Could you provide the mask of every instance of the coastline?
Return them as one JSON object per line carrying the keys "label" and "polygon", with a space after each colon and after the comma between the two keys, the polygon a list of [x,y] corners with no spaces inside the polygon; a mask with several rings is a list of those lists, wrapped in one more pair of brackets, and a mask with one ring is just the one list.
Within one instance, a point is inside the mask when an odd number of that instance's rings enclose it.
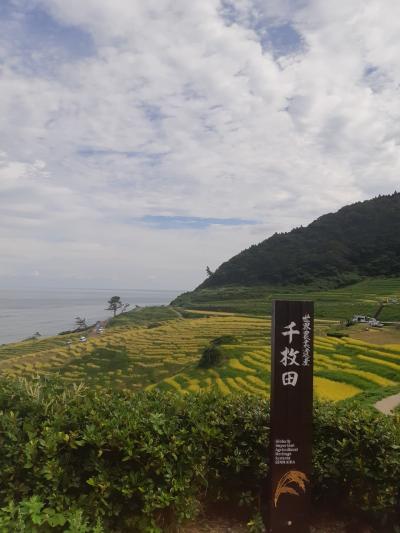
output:
{"label": "coastline", "polygon": [[176,290],[160,290],[130,289],[110,291],[91,289],[82,290],[78,289],[0,289],[0,345],[22,342],[39,332],[43,338],[57,335],[61,332],[75,330],[75,317],[79,316],[85,318],[89,324],[94,324],[99,320],[104,320],[112,318],[112,313],[106,310],[107,302],[114,294],[118,294],[124,302],[130,303],[132,309],[136,305],[143,307],[155,305],[168,305],[180,292]]}

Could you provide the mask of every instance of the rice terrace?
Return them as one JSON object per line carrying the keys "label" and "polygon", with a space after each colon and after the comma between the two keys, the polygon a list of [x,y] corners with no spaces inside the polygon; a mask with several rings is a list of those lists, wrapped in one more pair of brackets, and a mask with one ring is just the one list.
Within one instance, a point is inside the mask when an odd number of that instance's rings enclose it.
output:
{"label": "rice terrace", "polygon": [[[106,387],[136,391],[155,388],[185,394],[202,391],[216,391],[224,395],[239,392],[268,396],[270,377],[270,319],[266,316],[244,314],[214,310],[218,305],[211,301],[208,311],[203,303],[198,310],[175,307],[145,308],[122,315],[112,321],[103,334],[91,337],[84,343],[78,342],[79,334],[68,335],[71,345],[66,345],[65,335],[41,340],[33,339],[0,347],[0,369],[2,374],[12,377],[29,377],[33,375],[59,375],[67,382],[84,382],[99,389]],[[385,331],[364,327],[339,328],[339,321],[333,316],[319,320],[317,314],[315,346],[315,371],[314,380],[315,396],[322,400],[343,401],[351,398],[366,402],[368,398],[382,397],[400,389],[400,331],[389,325]],[[340,308],[338,303],[343,299],[343,308],[360,306],[376,307],[384,290],[393,296],[400,296],[400,280],[375,281],[371,282],[377,293],[361,293],[358,287],[346,291],[337,289],[309,295],[316,296],[317,310],[321,308],[325,317],[330,306],[335,310]],[[198,368],[199,358],[204,347],[217,338],[221,338],[222,359],[218,365],[207,369]],[[252,305],[251,299],[240,301],[249,310]],[[222,309],[233,305],[226,299],[221,305]],[[259,299],[253,308],[259,310]],[[398,331],[398,342],[393,342]],[[371,283],[363,287],[371,289]],[[291,296],[298,298],[298,293]],[[358,301],[353,297],[358,294]]]}

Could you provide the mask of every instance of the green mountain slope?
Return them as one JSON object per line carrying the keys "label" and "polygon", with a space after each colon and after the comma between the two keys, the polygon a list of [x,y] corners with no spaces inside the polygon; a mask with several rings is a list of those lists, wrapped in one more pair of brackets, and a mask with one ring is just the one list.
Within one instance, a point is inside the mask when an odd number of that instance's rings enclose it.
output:
{"label": "green mountain slope", "polygon": [[349,319],[355,314],[362,314],[374,317],[382,302],[387,302],[379,315],[380,320],[399,322],[400,318],[400,301],[400,277],[388,277],[386,278],[370,278],[354,284],[339,288],[321,289],[312,285],[298,285],[282,286],[262,285],[244,286],[234,285],[206,288],[199,288],[194,291],[182,294],[173,301],[172,305],[190,309],[232,312],[249,315],[266,316],[272,313],[272,303],[273,299],[314,300],[316,316],[320,319],[341,320]]}
{"label": "green mountain slope", "polygon": [[200,285],[201,289],[219,287],[232,284],[249,285],[265,284],[274,285],[315,284],[334,287],[343,286],[361,279],[380,276],[400,276],[400,192],[343,207],[335,213],[322,216],[306,227],[297,228],[287,233],[276,234],[260,243],[252,246],[221,265],[213,274]]}

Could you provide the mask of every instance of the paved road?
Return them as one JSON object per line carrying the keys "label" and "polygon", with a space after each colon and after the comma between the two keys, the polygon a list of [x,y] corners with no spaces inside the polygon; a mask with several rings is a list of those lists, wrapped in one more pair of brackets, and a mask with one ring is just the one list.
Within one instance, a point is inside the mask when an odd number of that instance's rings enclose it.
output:
{"label": "paved road", "polygon": [[392,411],[395,408],[399,405],[400,405],[400,393],[393,395],[383,399],[375,403],[374,407],[384,414],[393,414]]}
{"label": "paved road", "polygon": [[[94,337],[98,335],[99,335],[98,329],[96,327],[93,327],[87,336],[90,337]],[[99,327],[103,327],[103,329],[107,326],[108,320],[102,320],[104,321],[99,321]]]}

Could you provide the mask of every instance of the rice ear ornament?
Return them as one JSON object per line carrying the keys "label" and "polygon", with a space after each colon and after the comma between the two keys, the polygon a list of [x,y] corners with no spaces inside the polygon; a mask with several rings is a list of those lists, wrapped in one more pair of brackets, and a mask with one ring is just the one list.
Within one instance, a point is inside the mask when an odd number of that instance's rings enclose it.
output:
{"label": "rice ear ornament", "polygon": [[289,494],[295,496],[300,496],[300,492],[291,486],[289,485],[296,485],[300,490],[304,492],[306,491],[306,487],[305,483],[308,483],[309,481],[307,477],[303,472],[295,470],[291,470],[283,475],[279,481],[276,488],[274,498],[274,503],[276,508],[279,497],[283,494]]}

